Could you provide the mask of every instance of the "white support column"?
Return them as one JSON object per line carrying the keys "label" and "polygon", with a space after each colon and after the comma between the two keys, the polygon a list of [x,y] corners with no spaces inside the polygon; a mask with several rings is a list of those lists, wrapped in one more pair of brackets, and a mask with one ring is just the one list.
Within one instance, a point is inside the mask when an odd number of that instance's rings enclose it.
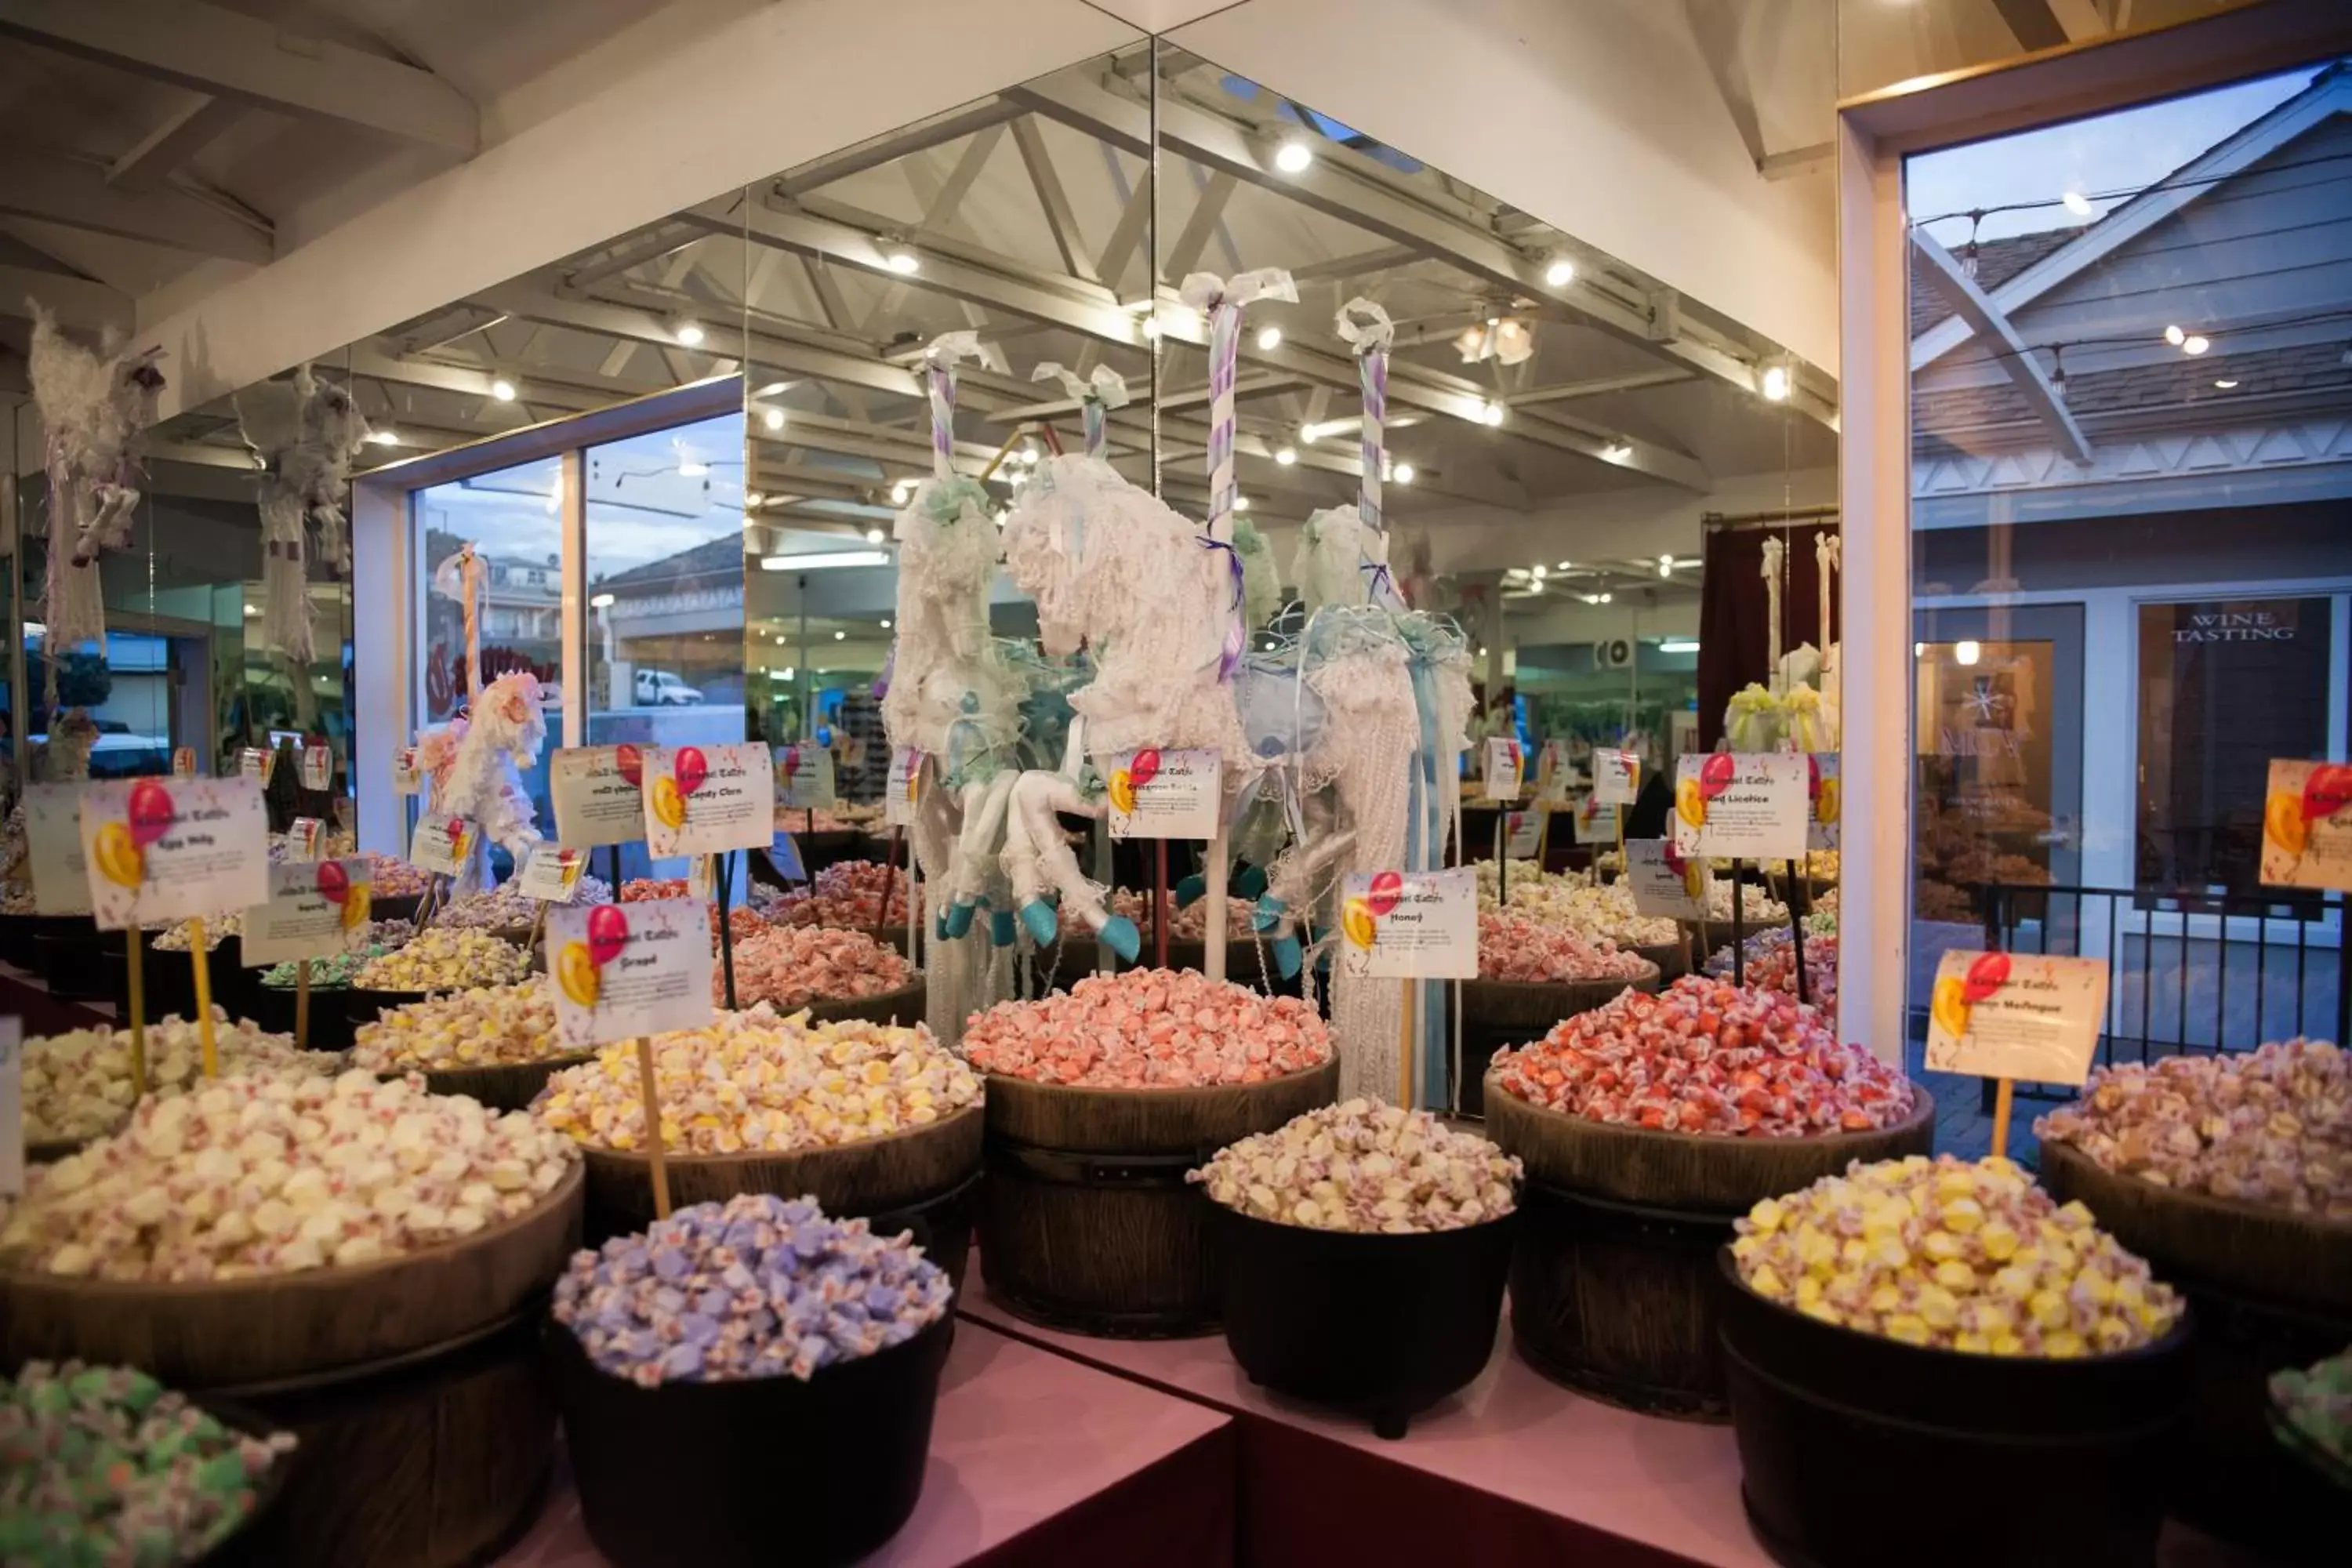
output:
{"label": "white support column", "polygon": [[562,532],[561,591],[562,637],[559,673],[562,689],[561,746],[584,746],[589,679],[593,658],[586,644],[586,629],[592,618],[587,600],[584,519],[585,510],[583,451],[577,447],[567,449],[561,457]]}
{"label": "white support column", "polygon": [[1909,454],[1905,235],[1899,159],[1878,153],[1870,137],[1842,117],[1837,138],[1838,205],[1843,282],[1841,308],[1843,430],[1841,484],[1843,537],[1842,680],[1843,753],[1856,763],[1845,771],[1841,887],[1841,1024],[1845,1037],[1864,1042],[1883,1059],[1899,1065],[1904,1056],[1911,840],[1913,656],[1910,605]]}
{"label": "white support column", "polygon": [[354,744],[351,766],[359,808],[357,844],[362,850],[404,857],[405,797],[394,793],[394,752],[411,742],[416,712],[411,679],[415,667],[414,598],[410,578],[412,550],[405,490],[394,482],[362,480],[352,487],[353,627]]}

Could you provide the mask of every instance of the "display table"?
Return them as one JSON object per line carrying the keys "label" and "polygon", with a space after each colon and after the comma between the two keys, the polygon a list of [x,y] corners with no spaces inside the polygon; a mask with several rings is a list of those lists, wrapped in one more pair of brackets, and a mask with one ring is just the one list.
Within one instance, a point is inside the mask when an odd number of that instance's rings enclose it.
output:
{"label": "display table", "polygon": [[[1214,1568],[1234,1561],[1235,1443],[1233,1420],[1215,1411],[1104,1373],[968,1321],[960,1322],[942,1383],[922,1498],[910,1521],[867,1563],[917,1568],[1118,1563],[1124,1568]],[[499,1561],[507,1568],[594,1568],[604,1561],[589,1542],[569,1481],[560,1479],[543,1517],[528,1536]],[[791,1477],[778,1476],[780,1535],[788,1534],[792,1509],[823,1506],[822,1500],[790,1500]]]}
{"label": "display table", "polygon": [[[1095,1339],[1022,1324],[974,1291],[963,1303],[967,1326],[982,1322],[1078,1361],[1235,1415],[1240,1459],[1234,1559],[1243,1563],[1467,1562],[1487,1568],[1605,1568],[1699,1564],[1716,1568],[1768,1568],[1772,1561],[1750,1534],[1740,1502],[1738,1461],[1730,1427],[1640,1415],[1575,1394],[1541,1377],[1512,1352],[1507,1311],[1490,1364],[1465,1390],[1417,1415],[1404,1440],[1381,1440],[1364,1421],[1328,1415],[1251,1384],[1218,1337],[1155,1341]],[[2257,1568],[2256,1560],[2171,1522],[2159,1549],[2158,1568]]]}
{"label": "display table", "polygon": [[38,1037],[115,1024],[117,1020],[115,1009],[105,1001],[63,1001],[52,995],[42,978],[15,965],[0,963],[0,1015],[21,1017],[25,1037]]}

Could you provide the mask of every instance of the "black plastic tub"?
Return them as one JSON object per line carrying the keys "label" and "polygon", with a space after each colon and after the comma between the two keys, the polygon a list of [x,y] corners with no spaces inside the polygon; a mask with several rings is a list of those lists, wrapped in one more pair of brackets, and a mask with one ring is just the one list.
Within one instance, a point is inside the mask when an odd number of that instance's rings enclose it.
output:
{"label": "black plastic tub", "polygon": [[0,914],[0,962],[28,972],[35,971],[35,935],[42,917],[33,914]]}
{"label": "black plastic tub", "polygon": [[1249,1216],[1204,1196],[1220,1257],[1221,1311],[1228,1349],[1254,1383],[1279,1393],[1367,1415],[1382,1438],[1402,1438],[1412,1416],[1466,1385],[1483,1370],[1493,1352],[1510,1261],[1516,1213],[1455,1230],[1402,1235],[1328,1232]]}
{"label": "black plastic tub", "polygon": [[[283,1489],[291,1456],[278,1455],[253,1490],[252,1505],[239,1523],[188,1562],[188,1568],[259,1568],[266,1561],[257,1545],[264,1540],[271,1514]],[[268,1438],[277,1430],[275,1424],[243,1407],[209,1399],[192,1401],[225,1426],[252,1437]]]}
{"label": "black plastic tub", "polygon": [[587,1533],[601,1554],[619,1568],[729,1568],[788,1563],[798,1568],[850,1563],[877,1549],[904,1527],[920,1497],[940,1376],[949,1350],[950,1313],[897,1347],[822,1369],[806,1382],[787,1376],[716,1383],[670,1383],[650,1390],[596,1368],[568,1329],[551,1323],[546,1332],[547,1352]]}
{"label": "black plastic tub", "polygon": [[2119,1353],[2073,1360],[2005,1358],[1918,1347],[1823,1323],[1756,1295],[1740,1283],[1728,1247],[1719,1253],[1722,1343],[1747,1514],[1759,1542],[1777,1562],[1797,1568],[1962,1568],[2151,1564],[2167,1505],[2163,1476],[2190,1397],[2189,1316],[2155,1344]]}
{"label": "black plastic tub", "polygon": [[[123,931],[100,931],[89,915],[37,917],[33,937],[34,969],[44,980],[53,998],[62,1001],[110,1000],[113,971],[119,971],[126,940]],[[110,969],[106,958],[110,952],[116,960]]]}
{"label": "black plastic tub", "polygon": [[[381,1005],[371,997],[362,1010],[354,992],[347,986],[323,987],[312,984],[306,1048],[316,1051],[346,1051],[352,1047],[358,1024],[374,1021]],[[252,1016],[266,1031],[291,1036],[295,1032],[297,992],[292,984],[281,987],[257,984],[254,988]]]}

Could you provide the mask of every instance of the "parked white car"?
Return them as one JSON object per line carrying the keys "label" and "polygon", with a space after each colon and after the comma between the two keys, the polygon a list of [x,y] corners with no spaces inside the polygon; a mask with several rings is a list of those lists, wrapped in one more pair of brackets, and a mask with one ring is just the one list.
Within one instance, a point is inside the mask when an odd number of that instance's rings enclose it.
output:
{"label": "parked white car", "polygon": [[687,685],[677,674],[667,671],[640,669],[634,674],[635,700],[638,706],[679,706],[698,704],[704,700],[700,690]]}

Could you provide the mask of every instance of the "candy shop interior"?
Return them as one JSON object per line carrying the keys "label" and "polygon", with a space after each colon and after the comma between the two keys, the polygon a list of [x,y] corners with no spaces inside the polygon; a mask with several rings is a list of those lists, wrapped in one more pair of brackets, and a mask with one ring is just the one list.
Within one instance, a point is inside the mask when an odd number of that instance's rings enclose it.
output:
{"label": "candy shop interior", "polygon": [[[1615,1560],[1664,1564],[2068,1563],[2340,1563],[2352,1532],[2352,1063],[2344,1057],[2352,729],[2352,16],[2306,0],[225,0],[91,9],[0,0],[0,126],[26,148],[0,154],[0,526],[17,627],[0,687],[0,1562],[559,1567],[772,1562],[789,1488],[793,1562],[1011,1564]],[[1916,1528],[1924,1481],[1999,1503]]]}

